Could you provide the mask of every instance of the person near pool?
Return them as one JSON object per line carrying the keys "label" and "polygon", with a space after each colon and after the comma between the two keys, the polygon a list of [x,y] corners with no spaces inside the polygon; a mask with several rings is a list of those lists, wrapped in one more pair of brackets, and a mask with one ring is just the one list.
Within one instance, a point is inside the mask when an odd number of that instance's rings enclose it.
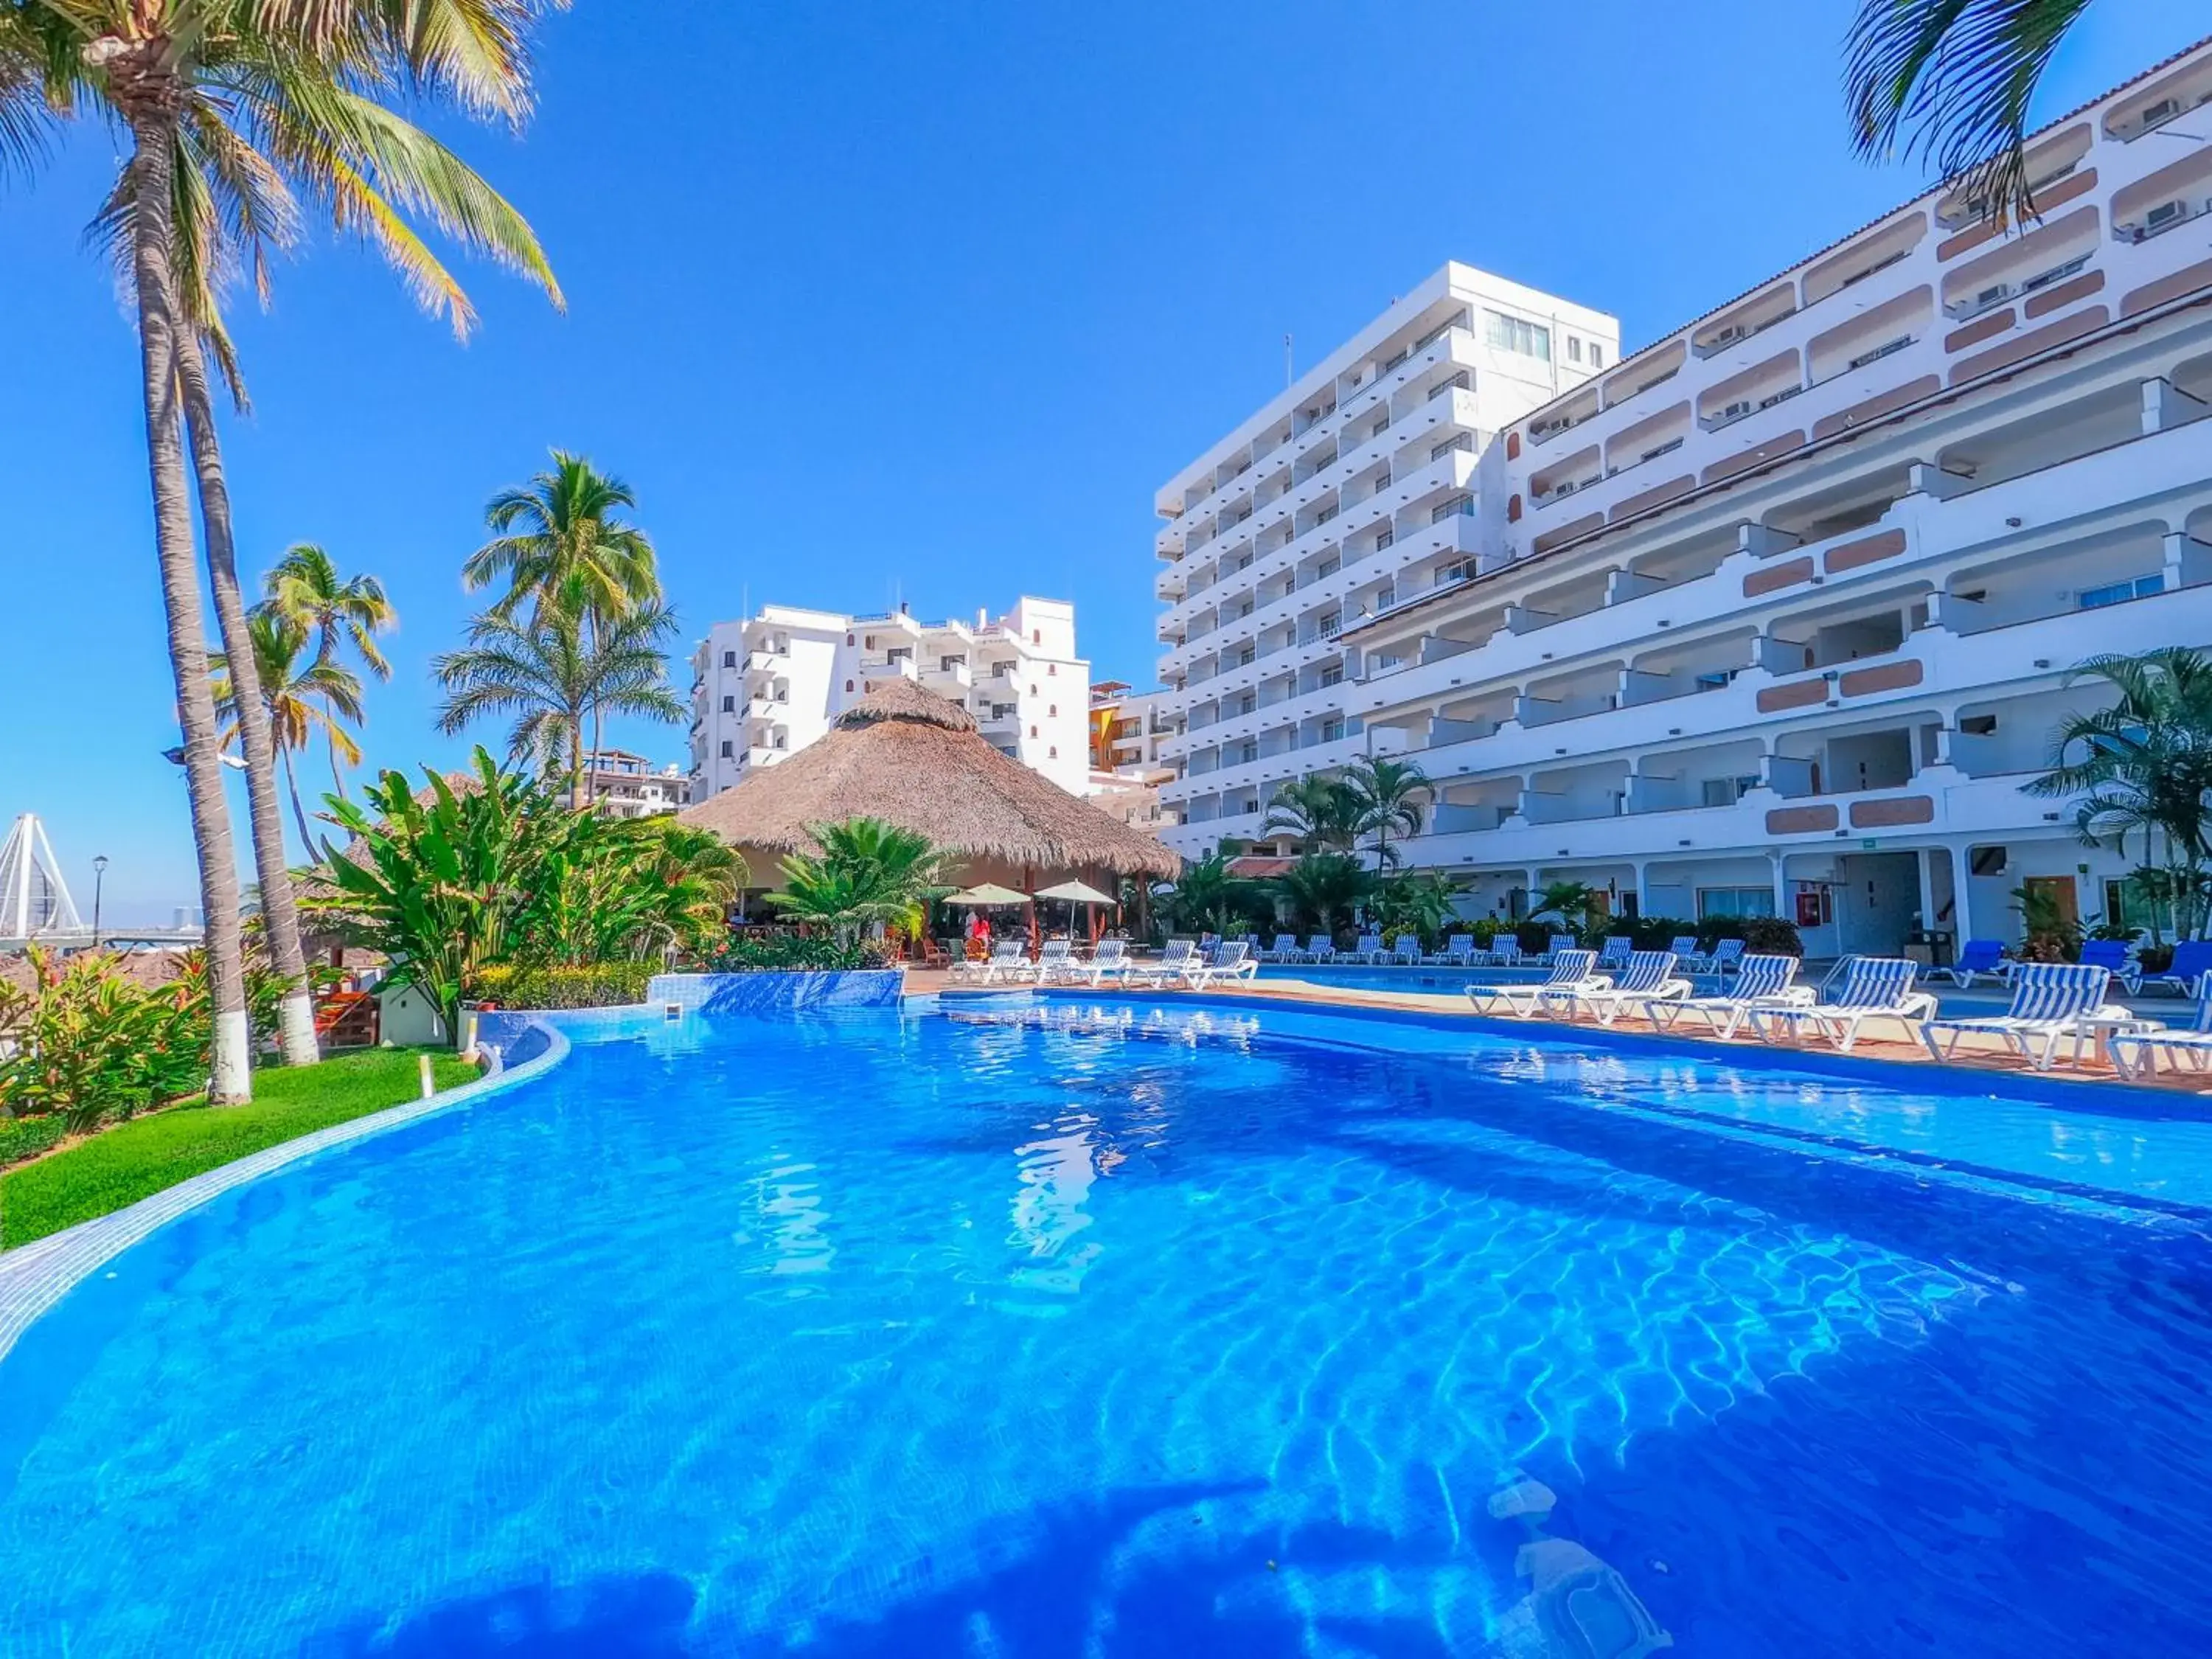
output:
{"label": "person near pool", "polygon": [[990,926],[980,910],[971,915],[967,935],[968,945],[967,954],[972,959],[988,958],[991,948],[992,938]]}

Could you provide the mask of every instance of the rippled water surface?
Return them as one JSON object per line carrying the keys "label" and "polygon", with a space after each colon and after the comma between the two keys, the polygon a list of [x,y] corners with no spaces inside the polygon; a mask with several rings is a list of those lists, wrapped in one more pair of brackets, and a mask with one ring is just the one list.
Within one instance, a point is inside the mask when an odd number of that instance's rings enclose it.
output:
{"label": "rippled water surface", "polygon": [[[1331,1050],[1225,1017],[1121,1017],[1106,1012],[703,1021],[585,1045],[546,1079],[245,1188],[125,1255],[33,1329],[0,1369],[0,1654],[976,1656],[1587,1654],[1646,1617],[1687,1655],[2008,1655],[2212,1651],[2212,1300],[2206,1248],[2185,1206],[2132,1220],[1656,1118],[1680,1091],[1613,1058],[1583,1072],[1515,1036],[1442,1056]],[[1565,1562],[1589,1645],[1575,1647],[1544,1584]],[[1881,1118],[1879,1088],[1838,1085],[1838,1113]],[[1703,1087],[1734,1099],[1764,1094],[1707,1066]],[[1797,1081],[1796,1110],[1824,1110],[1820,1085]]]}

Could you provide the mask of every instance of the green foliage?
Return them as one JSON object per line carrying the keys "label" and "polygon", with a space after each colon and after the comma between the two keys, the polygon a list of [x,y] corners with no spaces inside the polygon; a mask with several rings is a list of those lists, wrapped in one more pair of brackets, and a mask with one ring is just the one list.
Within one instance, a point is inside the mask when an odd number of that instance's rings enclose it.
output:
{"label": "green foliage", "polygon": [[769,903],[793,918],[828,927],[841,945],[855,945],[861,932],[874,925],[915,933],[922,927],[927,902],[950,890],[940,880],[945,859],[926,836],[874,818],[857,817],[839,823],[810,826],[809,835],[821,850],[817,855],[792,854],[781,861],[785,890],[768,896]]}
{"label": "green foliage", "polygon": [[1183,932],[1209,932],[1224,934],[1242,931],[1247,920],[1267,915],[1267,894],[1255,884],[1229,874],[1230,854],[1218,850],[1202,860],[1186,862],[1173,890],[1160,904],[1169,926]]}
{"label": "green foliage", "polygon": [[64,1115],[54,1114],[38,1117],[15,1118],[0,1117],[0,1168],[20,1162],[44,1152],[66,1137],[70,1132]]}
{"label": "green foliage", "polygon": [[616,961],[580,965],[500,964],[482,969],[465,989],[471,1000],[495,1003],[501,1007],[526,1010],[571,1009],[632,1006],[644,1001],[648,983],[659,967],[652,961]]}
{"label": "green foliage", "polygon": [[2022,917],[2023,941],[2017,953],[2021,961],[2058,962],[2077,960],[2085,933],[2080,922],[2066,914],[2055,893],[2048,890],[2027,885],[2011,890],[2014,911]]}
{"label": "green foliage", "polygon": [[[342,1055],[313,1066],[273,1068],[258,1074],[253,1102],[236,1107],[185,1106],[161,1111],[107,1130],[76,1146],[0,1176],[0,1248],[12,1248],[124,1206],[196,1175],[301,1135],[418,1097],[417,1051],[381,1048]],[[474,1066],[445,1054],[434,1059],[434,1081],[442,1090],[475,1078]]]}
{"label": "green foliage", "polygon": [[2137,851],[2143,862],[2130,880],[2147,904],[2154,941],[2169,927],[2180,938],[2199,937],[2206,929],[2212,889],[2212,655],[2186,647],[2166,647],[2133,656],[2103,656],[2081,663],[2069,681],[2101,681],[2113,696],[2106,706],[2068,715],[2054,731],[2051,769],[2024,787],[2025,793],[2046,799],[2076,796],[2075,828],[2085,844]]}
{"label": "green foliage", "polygon": [[1355,837],[1372,837],[1378,864],[1387,868],[1396,864],[1399,854],[1389,844],[1391,834],[1419,835],[1423,821],[1423,805],[1433,793],[1432,783],[1417,763],[1371,755],[1354,761],[1347,767],[1343,781],[1354,811]]}
{"label": "green foliage", "polygon": [[1261,835],[1287,834],[1297,837],[1307,853],[1351,850],[1358,831],[1358,802],[1343,781],[1318,773],[1279,784],[1271,797]]}
{"label": "green foliage", "polygon": [[1351,924],[1353,908],[1375,888],[1375,878],[1358,857],[1348,853],[1316,852],[1302,855],[1275,881],[1276,890],[1289,907],[1295,927],[1303,931],[1323,931],[1334,936]]}
{"label": "green foliage", "polygon": [[354,836],[353,848],[326,865],[331,891],[307,901],[356,940],[391,957],[395,981],[419,985],[445,1013],[450,1030],[463,988],[478,983],[487,969],[509,965],[580,966],[654,960],[666,949],[708,950],[722,936],[724,909],[739,881],[735,857],[715,839],[665,818],[613,819],[568,806],[544,787],[500,769],[478,748],[471,787],[459,789],[429,772],[428,798],[417,799],[401,774],[387,771],[361,805],[330,799],[332,818]]}
{"label": "green foliage", "polygon": [[1577,881],[1558,881],[1548,884],[1537,896],[1530,913],[1532,919],[1551,918],[1562,924],[1565,929],[1577,933],[1595,925],[1598,891],[1589,884]]}
{"label": "green foliage", "polygon": [[883,965],[882,956],[863,945],[843,942],[830,935],[786,933],[734,937],[700,963],[702,971],[712,973],[820,971],[849,970]]}
{"label": "green foliage", "polygon": [[1436,872],[1425,872],[1386,877],[1376,884],[1368,902],[1369,921],[1383,931],[1387,943],[1395,945],[1400,933],[1413,932],[1425,951],[1434,949],[1454,911],[1455,902],[1461,890],[1460,884]]}
{"label": "green foliage", "polygon": [[[0,1120],[56,1115],[74,1132],[82,1132],[205,1087],[212,1032],[204,956],[189,952],[170,983],[148,988],[132,979],[112,956],[86,952],[57,963],[34,945],[28,953],[36,981],[31,990],[0,989]],[[258,1036],[273,1030],[283,982],[264,965],[248,964],[249,1022]]]}

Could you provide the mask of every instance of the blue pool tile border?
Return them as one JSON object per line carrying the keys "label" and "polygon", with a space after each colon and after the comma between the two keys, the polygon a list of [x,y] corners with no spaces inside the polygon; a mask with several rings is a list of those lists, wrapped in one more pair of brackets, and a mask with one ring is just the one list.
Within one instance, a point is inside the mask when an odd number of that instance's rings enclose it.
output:
{"label": "blue pool tile border", "polygon": [[841,971],[660,975],[649,981],[646,1000],[657,1008],[674,1005],[690,1012],[720,1014],[781,1013],[822,1007],[896,1007],[903,991],[903,972],[895,969]]}
{"label": "blue pool tile border", "polygon": [[[505,1012],[485,1016],[480,1034],[489,1045],[486,1075],[471,1083],[284,1142],[192,1177],[112,1214],[94,1218],[0,1255],[0,1362],[30,1326],[83,1279],[165,1225],[238,1187],[319,1155],[457,1108],[470,1106],[544,1074],[566,1060],[571,1047],[560,1028],[574,1017]],[[636,1010],[590,1011],[634,1014]]]}

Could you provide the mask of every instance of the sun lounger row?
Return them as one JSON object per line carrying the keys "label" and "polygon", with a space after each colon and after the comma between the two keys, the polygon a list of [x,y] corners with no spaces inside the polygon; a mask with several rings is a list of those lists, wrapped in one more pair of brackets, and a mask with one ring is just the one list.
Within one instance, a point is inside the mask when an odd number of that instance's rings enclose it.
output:
{"label": "sun lounger row", "polygon": [[1087,958],[1077,957],[1071,940],[1046,941],[1033,961],[1022,940],[999,940],[988,959],[960,964],[953,969],[954,977],[988,985],[1119,984],[1181,985],[1200,989],[1220,981],[1252,978],[1259,969],[1245,941],[1227,941],[1203,950],[1188,939],[1171,941],[1159,959],[1140,962],[1129,957],[1126,940],[1102,940]]}

